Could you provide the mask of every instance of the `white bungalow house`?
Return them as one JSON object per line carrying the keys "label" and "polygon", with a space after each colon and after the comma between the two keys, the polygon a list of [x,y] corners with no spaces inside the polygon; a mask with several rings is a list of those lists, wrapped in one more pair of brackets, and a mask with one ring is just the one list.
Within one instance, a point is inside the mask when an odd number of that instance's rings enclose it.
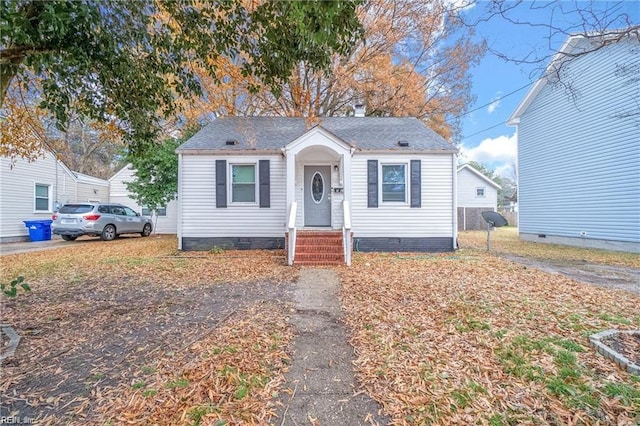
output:
{"label": "white bungalow house", "polygon": [[116,173],[109,179],[110,191],[109,201],[113,203],[120,203],[128,206],[146,216],[152,216],[154,221],[154,232],[161,234],[176,234],[177,224],[177,203],[175,200],[169,203],[166,207],[158,209],[155,213],[150,211],[144,206],[141,206],[127,189],[126,184],[134,179],[135,171],[129,163]]}
{"label": "white bungalow house", "polygon": [[570,36],[547,68],[545,75],[535,83],[509,119],[509,124],[517,127],[519,179],[518,194],[520,239],[635,252],[640,252],[640,83],[639,75],[640,57],[640,38],[636,35]]}
{"label": "white bungalow house", "polygon": [[458,168],[457,173],[457,198],[458,230],[477,230],[486,229],[486,224],[482,218],[481,213],[484,211],[497,211],[497,196],[500,186],[470,165],[466,164]]}
{"label": "white bungalow house", "polygon": [[285,240],[289,263],[350,263],[351,251],[454,251],[457,234],[456,195],[456,148],[416,118],[380,118],[364,117],[307,119],[276,117],[229,117],[215,120],[179,147],[178,230],[179,250],[206,250],[215,247],[285,249]]}
{"label": "white bungalow house", "polygon": [[0,157],[0,242],[20,241],[28,239],[29,232],[23,221],[28,220],[36,220],[51,219],[52,213],[61,205],[68,202],[85,201],[96,201],[107,202],[109,198],[109,185],[107,181],[71,171],[47,149],[41,157],[32,162],[21,159],[17,159],[14,164],[8,157]]}

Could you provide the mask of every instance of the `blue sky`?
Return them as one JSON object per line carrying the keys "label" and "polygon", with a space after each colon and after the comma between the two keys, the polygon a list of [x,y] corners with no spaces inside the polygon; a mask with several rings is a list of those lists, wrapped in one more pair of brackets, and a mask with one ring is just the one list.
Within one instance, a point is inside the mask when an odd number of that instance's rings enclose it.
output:
{"label": "blue sky", "polygon": [[[512,164],[515,164],[516,148],[516,140],[515,129],[504,124],[541,73],[548,60],[534,65],[506,62],[494,54],[488,53],[472,71],[473,86],[472,92],[478,99],[468,110],[476,110],[464,116],[462,122],[461,161],[477,161],[486,165],[500,175],[513,178]],[[566,41],[566,34],[551,34],[549,28],[514,24],[500,17],[495,17],[487,22],[478,24],[476,32],[478,37],[484,37],[490,47],[514,58],[523,58],[533,51],[537,57],[550,57]],[[583,27],[575,27],[577,23],[582,22],[575,13],[570,13],[575,7],[575,2],[522,2],[509,16],[513,19],[523,22],[551,22],[569,32],[580,32]],[[636,0],[622,2],[593,2],[593,6],[598,9],[607,9],[615,13],[609,16],[601,14],[598,18],[612,20],[621,13],[627,13],[634,24],[640,23],[640,1]],[[464,13],[466,19],[473,20],[483,12],[485,4],[481,2],[473,8]],[[589,6],[589,3],[577,3],[582,7]],[[609,28],[619,27],[614,25]]]}

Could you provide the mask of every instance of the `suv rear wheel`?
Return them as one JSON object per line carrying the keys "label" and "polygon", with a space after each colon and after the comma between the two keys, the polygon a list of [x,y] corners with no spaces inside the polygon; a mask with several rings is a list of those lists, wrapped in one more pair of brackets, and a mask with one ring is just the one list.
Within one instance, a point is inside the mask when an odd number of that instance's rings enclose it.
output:
{"label": "suv rear wheel", "polygon": [[116,237],[116,229],[114,225],[109,224],[104,227],[100,237],[101,237],[102,240],[106,241],[110,241],[115,239]]}

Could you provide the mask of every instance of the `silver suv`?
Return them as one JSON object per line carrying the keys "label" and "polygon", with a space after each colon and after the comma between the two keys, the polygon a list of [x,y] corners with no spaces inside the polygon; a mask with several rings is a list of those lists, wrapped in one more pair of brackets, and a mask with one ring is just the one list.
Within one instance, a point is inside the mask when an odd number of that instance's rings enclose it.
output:
{"label": "silver suv", "polygon": [[72,241],[83,235],[100,236],[102,240],[109,241],[115,239],[119,234],[138,233],[147,238],[152,232],[152,223],[150,217],[142,216],[129,207],[120,204],[84,203],[64,204],[52,217],[51,229],[53,234],[60,235],[65,241]]}

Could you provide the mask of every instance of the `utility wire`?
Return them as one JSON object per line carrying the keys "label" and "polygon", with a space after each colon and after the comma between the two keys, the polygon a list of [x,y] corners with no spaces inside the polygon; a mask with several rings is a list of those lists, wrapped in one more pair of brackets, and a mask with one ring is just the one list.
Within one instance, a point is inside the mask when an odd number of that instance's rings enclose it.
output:
{"label": "utility wire", "polygon": [[[466,112],[456,117],[456,118],[460,118],[473,112],[477,111],[486,107],[494,103],[510,96],[532,85],[535,81],[531,81],[523,86],[508,93],[504,95],[494,99],[490,102],[480,106],[472,110]],[[502,122],[469,135],[467,135],[461,138],[460,141],[461,142],[469,138],[477,135],[506,124],[506,121]]]}
{"label": "utility wire", "polygon": [[469,138],[485,132],[487,131],[498,127],[507,124],[506,121],[504,121],[497,124],[479,131],[469,135],[467,135],[460,139],[460,143],[461,142]]}
{"label": "utility wire", "polygon": [[535,82],[528,82],[527,84],[517,89],[502,96],[498,97],[487,103],[476,108],[459,115],[458,115],[455,119],[463,117],[471,113],[482,109],[492,104],[510,96],[532,85]]}

